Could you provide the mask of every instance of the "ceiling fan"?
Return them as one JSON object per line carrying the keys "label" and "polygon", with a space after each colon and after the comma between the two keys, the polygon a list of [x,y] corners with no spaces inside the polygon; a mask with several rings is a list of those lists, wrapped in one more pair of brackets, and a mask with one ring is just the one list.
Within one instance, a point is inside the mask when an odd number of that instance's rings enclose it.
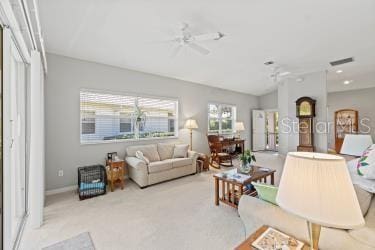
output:
{"label": "ceiling fan", "polygon": [[276,62],[270,61],[263,64],[267,65],[265,66],[270,66],[272,71],[270,75],[271,80],[276,83],[278,83],[280,80],[288,78],[295,78],[297,82],[301,82],[305,79],[302,77],[303,73],[293,73],[289,71],[284,70],[282,66],[275,63]]}
{"label": "ceiling fan", "polygon": [[172,56],[176,56],[181,50],[183,47],[187,47],[203,55],[206,55],[210,53],[210,51],[204,47],[198,44],[197,42],[201,42],[211,40],[218,40],[225,36],[224,35],[224,34],[220,32],[209,33],[196,35],[193,35],[191,30],[188,24],[186,23],[182,23],[182,25],[180,29],[180,34],[174,38],[167,41],[173,42],[177,44],[177,46],[173,49]]}

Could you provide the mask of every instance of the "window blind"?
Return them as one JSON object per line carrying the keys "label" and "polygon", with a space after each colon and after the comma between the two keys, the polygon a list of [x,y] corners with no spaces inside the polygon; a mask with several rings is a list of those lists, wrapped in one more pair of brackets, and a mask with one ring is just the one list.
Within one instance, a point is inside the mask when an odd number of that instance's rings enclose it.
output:
{"label": "window blind", "polygon": [[160,98],[154,98],[108,93],[101,93],[97,91],[81,90],[80,95],[81,133],[81,143],[98,143],[107,141],[130,140],[153,138],[165,138],[177,136],[177,129],[178,105],[178,101]]}

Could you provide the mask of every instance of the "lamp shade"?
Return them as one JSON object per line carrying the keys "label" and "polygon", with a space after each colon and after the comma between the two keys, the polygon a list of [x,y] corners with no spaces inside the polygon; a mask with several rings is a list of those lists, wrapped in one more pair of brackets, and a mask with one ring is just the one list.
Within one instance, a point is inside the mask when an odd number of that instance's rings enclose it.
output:
{"label": "lamp shade", "polygon": [[244,131],[245,129],[243,122],[236,122],[235,125],[235,130],[238,131]]}
{"label": "lamp shade", "polygon": [[285,210],[293,214],[303,218],[310,222],[324,226],[345,229],[352,229],[364,225],[364,221],[353,185],[348,172],[345,160],[340,156],[308,152],[290,152],[287,156],[276,200],[279,206]]}
{"label": "lamp shade", "polygon": [[371,135],[359,134],[346,134],[339,154],[343,154],[357,156],[361,156],[364,151],[371,145],[373,144],[372,138]]}
{"label": "lamp shade", "polygon": [[188,119],[185,124],[185,127],[188,129],[196,129],[198,128],[198,124],[197,124],[196,120],[192,119]]}

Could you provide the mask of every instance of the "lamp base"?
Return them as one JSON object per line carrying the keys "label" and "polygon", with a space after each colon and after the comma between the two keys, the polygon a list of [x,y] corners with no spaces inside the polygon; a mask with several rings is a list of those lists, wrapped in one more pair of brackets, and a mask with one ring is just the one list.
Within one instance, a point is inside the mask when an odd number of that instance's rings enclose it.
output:
{"label": "lamp base", "polygon": [[319,240],[321,228],[321,226],[317,224],[307,221],[308,230],[309,234],[310,242],[310,249],[313,250],[318,250]]}

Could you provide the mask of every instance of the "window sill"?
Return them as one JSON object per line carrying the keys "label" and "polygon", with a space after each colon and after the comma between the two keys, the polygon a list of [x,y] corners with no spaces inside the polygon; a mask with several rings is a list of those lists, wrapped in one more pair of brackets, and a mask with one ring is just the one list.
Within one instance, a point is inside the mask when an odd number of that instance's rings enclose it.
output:
{"label": "window sill", "polygon": [[131,139],[112,140],[98,141],[86,142],[82,142],[81,140],[80,144],[81,146],[90,145],[102,144],[119,143],[126,143],[148,141],[163,140],[174,139],[178,139],[178,136],[172,136],[170,137],[157,137],[149,138]]}

